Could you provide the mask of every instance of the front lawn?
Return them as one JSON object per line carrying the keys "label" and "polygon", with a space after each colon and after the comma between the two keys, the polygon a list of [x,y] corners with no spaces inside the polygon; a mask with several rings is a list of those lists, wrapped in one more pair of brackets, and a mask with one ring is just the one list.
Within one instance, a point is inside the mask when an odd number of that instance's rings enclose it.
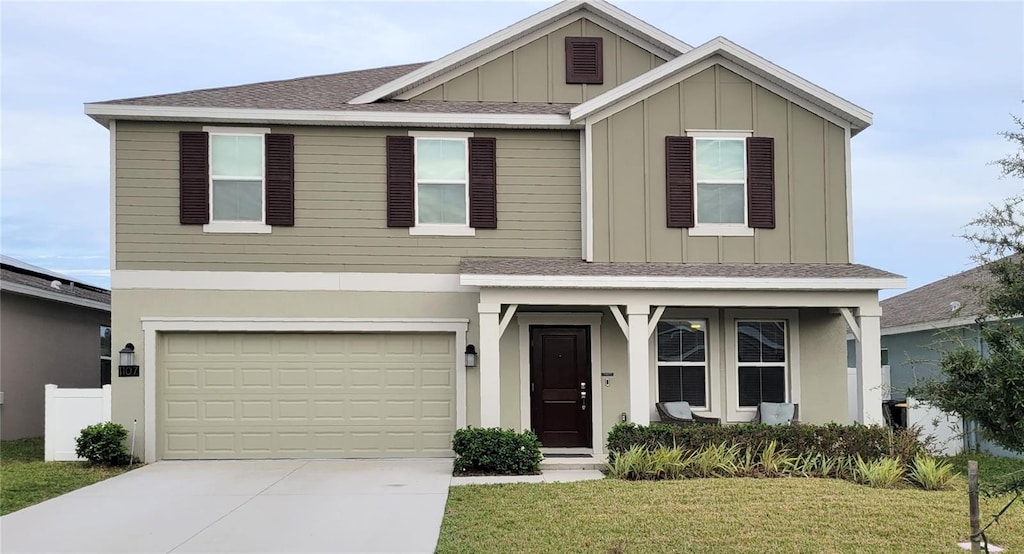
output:
{"label": "front lawn", "polygon": [[42,438],[0,441],[0,515],[4,515],[57,496],[125,472],[127,468],[117,468],[97,467],[81,462],[43,462],[44,446]]}
{"label": "front lawn", "polygon": [[942,458],[953,465],[957,471],[966,477],[968,460],[974,460],[978,462],[979,479],[981,483],[990,483],[1008,474],[1019,471],[1024,471],[1024,459],[993,456],[988,454],[971,453]]}
{"label": "front lawn", "polygon": [[[925,552],[962,552],[955,543],[966,539],[969,524],[965,481],[959,481],[956,490],[931,492],[914,489],[881,490],[833,479],[788,478],[776,479],[733,478],[648,482],[630,482],[610,479],[566,484],[518,484],[487,486],[460,486],[451,488],[437,552]],[[1024,549],[1024,504],[1016,504],[988,534],[992,543],[1014,551]],[[983,523],[1009,499],[982,499]]]}

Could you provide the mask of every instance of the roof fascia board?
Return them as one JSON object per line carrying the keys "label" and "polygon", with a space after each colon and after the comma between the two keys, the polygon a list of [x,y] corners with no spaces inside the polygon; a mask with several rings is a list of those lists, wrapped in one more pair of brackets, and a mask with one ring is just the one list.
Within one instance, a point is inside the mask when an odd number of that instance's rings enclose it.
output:
{"label": "roof fascia board", "polygon": [[665,51],[670,55],[668,59],[674,58],[693,49],[693,46],[655,27],[610,3],[603,0],[594,0],[587,3],[587,7],[600,12],[612,22],[617,22],[628,30],[632,30],[646,40],[662,43]]}
{"label": "roof fascia board", "polygon": [[626,40],[658,56],[667,62],[679,55],[663,49],[652,43],[648,42],[631,31],[614,22],[598,15],[581,10],[550,22],[504,45],[495,48],[471,61],[441,72],[426,81],[412,86],[391,97],[397,100],[409,100],[446,82],[457,78],[472,70],[476,69],[559,29],[582,19],[586,19],[609,30]]}
{"label": "roof fascia board", "polygon": [[520,21],[422,67],[350,100],[349,104],[367,104],[392,96],[416,86],[424,80],[430,80],[483,54],[523,35],[533,33],[535,29],[549,24],[577,11],[585,10],[608,19],[607,24],[613,23],[639,38],[649,43],[642,46],[649,50],[655,47],[666,60],[690,50],[691,46],[603,1],[584,1],[564,1]]}
{"label": "roof fascia board", "polygon": [[39,298],[52,301],[94,309],[109,312],[111,308],[109,303],[71,296],[18,283],[3,281],[0,290],[6,292]]}
{"label": "roof fascia board", "polygon": [[906,278],[781,278],[693,277],[627,276],[531,275],[501,275],[461,274],[460,283],[465,286],[527,288],[565,288],[652,289],[731,290],[873,290],[905,288]]}
{"label": "roof fascia board", "polygon": [[[574,18],[564,18],[556,20],[516,39],[501,48],[495,48],[470,62],[462,64],[451,69],[437,74],[424,82],[412,86],[392,97],[397,100],[408,100],[450,80],[454,79],[487,63],[495,60],[513,51],[526,45],[540,37],[583,18],[583,13]],[[359,97],[348,103],[363,103],[355,102]]]}
{"label": "roof fascia board", "polygon": [[143,106],[112,104],[85,104],[85,113],[105,126],[112,120],[207,121],[221,123],[258,123],[336,125],[415,125],[445,127],[458,127],[473,126],[499,128],[523,127],[534,128],[582,128],[581,124],[571,124],[567,116],[558,114],[496,114],[404,112],[297,110]]}
{"label": "roof fascia board", "polygon": [[530,31],[534,27],[543,25],[552,20],[559,18],[580,8],[583,2],[561,2],[458,50],[396,79],[349,100],[348,104],[364,104],[371,103],[412,86],[424,79],[428,79],[447,68],[455,66],[487,50]]}
{"label": "roof fascia board", "polygon": [[842,116],[809,101],[805,98],[782,86],[754,72],[750,71],[742,65],[727,58],[722,58],[722,66],[751,81],[761,87],[834,124],[839,127],[850,131],[851,136],[863,129],[854,127],[853,123]]}
{"label": "roof fascia board", "polygon": [[[699,61],[680,71],[674,76],[677,78],[664,79],[659,82],[641,90],[631,97],[613,103],[594,113],[590,114],[581,119],[593,124],[605,119],[669,88],[715,65],[717,61],[709,58]],[[570,113],[570,118],[574,121],[579,121],[573,118]]]}
{"label": "roof fascia board", "polygon": [[747,69],[727,58],[718,56],[710,56],[677,73],[671,78],[664,79],[659,83],[641,91],[632,96],[614,103],[593,115],[585,117],[587,121],[595,122],[603,120],[679,83],[715,65],[719,65],[749,80],[759,86],[834,124],[852,134],[851,123],[833,113],[818,106]]}
{"label": "roof fascia board", "polygon": [[968,325],[976,324],[976,316],[963,317],[915,323],[885,328],[881,329],[881,336],[897,335],[916,332],[929,331],[935,331]]}
{"label": "roof fascia board", "polygon": [[[675,74],[691,65],[717,54],[721,56],[723,61],[733,61],[731,68],[741,69],[746,78],[757,77],[756,81],[766,88],[800,103],[803,107],[816,105],[808,101],[807,97],[813,98],[834,109],[836,114],[817,106],[813,111],[817,113],[831,113],[829,119],[833,121],[840,117],[844,122],[840,126],[863,130],[873,122],[871,113],[742,48],[722,37],[718,37],[669,62],[573,108],[569,116],[575,121],[589,116],[624,100],[635,102],[647,97],[651,88],[657,83],[672,78]],[[775,83],[757,73],[762,73],[780,81]]]}

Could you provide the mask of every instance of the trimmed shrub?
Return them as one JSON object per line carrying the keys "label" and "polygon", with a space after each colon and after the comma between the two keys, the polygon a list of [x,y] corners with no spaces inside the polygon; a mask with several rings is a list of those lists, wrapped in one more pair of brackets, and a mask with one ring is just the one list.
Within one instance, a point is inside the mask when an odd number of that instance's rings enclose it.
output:
{"label": "trimmed shrub", "polygon": [[875,460],[885,457],[893,457],[908,465],[916,456],[927,453],[925,447],[918,439],[919,430],[892,430],[879,426],[829,424],[824,426],[805,424],[773,426],[758,424],[676,426],[654,423],[648,426],[640,426],[630,423],[620,423],[613,427],[608,437],[608,453],[623,452],[638,445],[652,450],[660,446],[678,447],[690,452],[707,446],[723,444],[736,445],[743,451],[750,449],[762,451],[775,441],[778,449],[799,456],[820,454],[828,459],[854,458],[859,456],[866,460]]}
{"label": "trimmed shrub", "polygon": [[481,474],[522,475],[539,473],[539,465],[541,458],[540,443],[536,435],[531,431],[517,432],[511,429],[491,428],[476,428],[468,427],[456,431],[453,440],[453,449],[456,455],[454,470],[456,474]]}
{"label": "trimmed shrub", "polygon": [[[608,474],[612,477],[625,480],[638,480],[650,478],[652,474],[653,464],[651,459],[653,455],[651,451],[641,446],[635,446],[626,451],[618,453],[610,458],[608,464]],[[681,450],[675,449],[681,453]]]}
{"label": "trimmed shrub", "polygon": [[875,488],[894,488],[902,482],[905,472],[903,463],[899,460],[887,457],[875,460],[866,461],[857,456],[856,463],[856,481]]}
{"label": "trimmed shrub", "polygon": [[87,459],[91,464],[114,466],[125,465],[130,462],[130,455],[124,442],[128,435],[128,431],[122,425],[111,422],[105,422],[88,426],[82,430],[76,440],[76,453],[79,457]]}
{"label": "trimmed shrub", "polygon": [[955,478],[953,466],[946,462],[938,460],[929,456],[919,455],[914,459],[907,476],[910,482],[925,490],[940,490],[950,488]]}

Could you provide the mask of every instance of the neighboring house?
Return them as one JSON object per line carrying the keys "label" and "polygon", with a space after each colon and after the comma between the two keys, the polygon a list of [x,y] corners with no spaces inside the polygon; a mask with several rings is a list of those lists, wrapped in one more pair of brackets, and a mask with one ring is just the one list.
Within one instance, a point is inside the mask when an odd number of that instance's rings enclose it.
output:
{"label": "neighboring house", "polygon": [[862,340],[861,420],[881,422],[878,289],[905,286],[899,275],[852,263],[850,139],[871,124],[871,113],[720,37],[695,48],[603,1],[562,2],[434,62],[88,104],[85,112],[111,131],[114,346],[134,343],[142,376],[113,379],[113,415],[122,424],[138,419],[147,459],[178,458],[449,456],[452,431],[467,425],[535,429],[545,447],[572,447],[601,454],[609,428],[623,420],[645,424],[657,417],[655,401],[687,399],[698,412],[737,422],[751,420],[760,401],[796,401],[802,420],[819,423],[846,420],[845,338],[849,322]]}
{"label": "neighboring house", "polygon": [[[924,381],[942,379],[940,361],[943,353],[961,345],[967,345],[986,355],[988,351],[979,331],[986,320],[980,316],[984,309],[977,287],[991,281],[991,275],[984,266],[979,266],[889,298],[880,303],[883,314],[881,320],[881,357],[886,374],[882,379],[889,384],[882,393],[896,402],[906,401],[908,389]],[[968,432],[964,438],[969,449],[975,446],[999,455],[1010,455],[1010,453],[984,439],[979,433]],[[855,343],[851,339],[848,344],[848,364],[855,363]],[[968,425],[968,431],[974,431],[974,426]]]}
{"label": "neighboring house", "polygon": [[96,388],[110,381],[110,291],[83,283],[66,276],[4,256],[0,256],[0,435],[4,440],[31,437],[42,437],[44,432],[44,385],[51,384],[71,388]]}

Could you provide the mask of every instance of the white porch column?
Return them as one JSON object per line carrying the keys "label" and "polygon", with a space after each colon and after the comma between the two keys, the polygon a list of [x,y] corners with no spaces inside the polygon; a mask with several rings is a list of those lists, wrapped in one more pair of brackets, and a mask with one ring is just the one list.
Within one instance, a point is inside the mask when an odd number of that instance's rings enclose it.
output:
{"label": "white porch column", "polygon": [[858,405],[859,421],[865,425],[878,424],[884,424],[882,412],[882,381],[880,331],[880,319],[881,309],[877,305],[859,309],[857,316],[857,322],[860,332],[860,338],[857,342],[856,352],[857,366]]}
{"label": "white porch column", "polygon": [[479,303],[478,307],[480,334],[479,356],[480,378],[480,427],[500,427],[500,381],[499,372],[500,362],[499,345],[500,341],[499,322],[500,304],[490,303]]}
{"label": "white porch column", "polygon": [[629,418],[631,422],[641,425],[649,425],[650,418],[649,335],[648,330],[650,305],[644,304],[631,304],[627,306],[628,324],[629,409]]}

